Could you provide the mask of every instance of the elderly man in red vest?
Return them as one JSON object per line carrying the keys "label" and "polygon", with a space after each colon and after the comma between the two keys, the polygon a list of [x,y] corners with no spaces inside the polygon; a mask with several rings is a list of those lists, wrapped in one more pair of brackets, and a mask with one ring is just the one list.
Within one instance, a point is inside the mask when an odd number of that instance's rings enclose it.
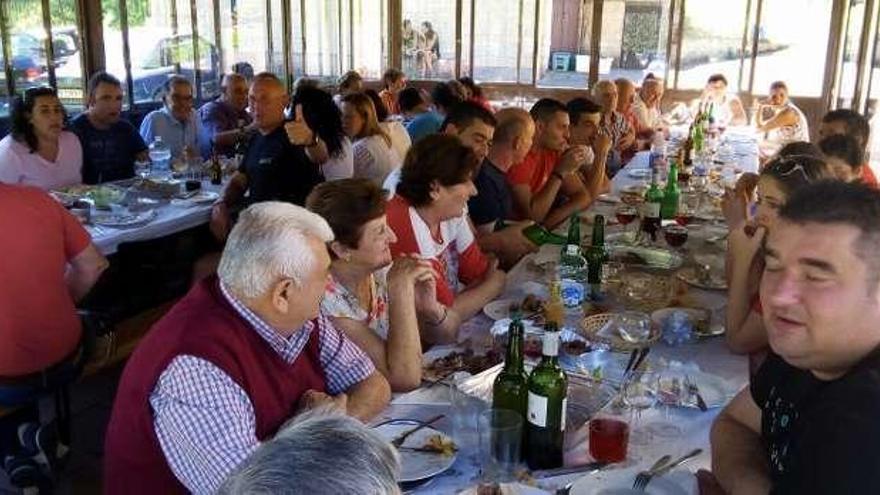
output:
{"label": "elderly man in red vest", "polygon": [[277,432],[280,426],[300,410],[330,403],[360,419],[369,419],[384,408],[390,396],[389,386],[365,354],[317,312],[327,281],[330,259],[324,244],[334,238],[330,227],[321,217],[297,206],[276,202],[264,202],[245,209],[228,240],[216,275],[201,281],[152,329],[133,354],[123,373],[105,441],[105,493],[213,493],[240,463]]}

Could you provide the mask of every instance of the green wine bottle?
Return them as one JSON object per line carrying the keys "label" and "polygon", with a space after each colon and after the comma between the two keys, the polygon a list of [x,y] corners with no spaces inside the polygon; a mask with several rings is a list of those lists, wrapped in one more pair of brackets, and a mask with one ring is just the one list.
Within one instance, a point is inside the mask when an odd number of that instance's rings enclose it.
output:
{"label": "green wine bottle", "polygon": [[543,358],[532,372],[528,381],[528,396],[526,434],[526,460],[530,469],[549,469],[563,466],[563,447],[567,402],[567,376],[558,364],[559,330],[557,322],[549,321],[545,324],[542,350]]}
{"label": "green wine bottle", "polygon": [[596,215],[594,218],[591,243],[590,247],[587,249],[585,257],[588,264],[588,282],[591,286],[594,292],[599,289],[601,282],[602,267],[608,259],[608,255],[605,249],[604,242],[605,218],[601,215]]}
{"label": "green wine bottle", "polygon": [[506,356],[503,368],[495,379],[493,386],[493,409],[508,409],[517,413],[525,419],[528,394],[528,377],[524,370],[523,355],[524,326],[520,319],[521,315],[517,310],[514,314],[508,329],[508,339]]}
{"label": "green wine bottle", "polygon": [[523,229],[523,235],[536,245],[550,244],[564,246],[567,242],[567,238],[549,231],[540,225],[538,224],[533,224]]}
{"label": "green wine bottle", "polygon": [[580,221],[579,217],[577,213],[573,213],[570,217],[569,221],[569,225],[567,235],[567,245],[572,245],[580,247],[581,242],[580,227]]}
{"label": "green wine bottle", "polygon": [[652,169],[652,179],[651,184],[648,190],[645,194],[645,200],[642,209],[642,219],[641,230],[648,234],[654,242],[661,227],[661,208],[663,197],[663,191],[659,188],[658,181],[659,169]]}
{"label": "green wine bottle", "polygon": [[678,166],[675,160],[671,160],[666,185],[661,202],[661,219],[675,219],[678,212],[680,199],[680,191],[678,183]]}

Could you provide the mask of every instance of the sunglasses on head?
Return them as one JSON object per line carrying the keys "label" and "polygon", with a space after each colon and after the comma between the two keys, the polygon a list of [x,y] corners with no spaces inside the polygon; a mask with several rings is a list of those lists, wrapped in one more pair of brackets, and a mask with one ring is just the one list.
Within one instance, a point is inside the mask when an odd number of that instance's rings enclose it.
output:
{"label": "sunglasses on head", "polygon": [[811,183],[815,178],[809,176],[800,160],[807,159],[813,160],[816,158],[808,155],[791,155],[775,159],[767,166],[765,170],[770,171],[781,177],[785,177],[795,173],[800,173],[804,180]]}

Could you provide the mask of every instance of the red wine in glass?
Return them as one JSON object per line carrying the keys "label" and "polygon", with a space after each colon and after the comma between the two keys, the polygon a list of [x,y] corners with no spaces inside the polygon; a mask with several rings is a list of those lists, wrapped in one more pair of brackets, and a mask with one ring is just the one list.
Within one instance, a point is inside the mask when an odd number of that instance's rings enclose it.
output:
{"label": "red wine in glass", "polygon": [[675,218],[676,223],[682,226],[687,226],[692,222],[694,217],[691,213],[683,212],[679,211],[679,212]]}
{"label": "red wine in glass", "polygon": [[688,232],[686,228],[674,225],[664,229],[664,236],[668,245],[674,247],[680,247],[688,240]]}
{"label": "red wine in glass", "polygon": [[623,225],[627,225],[635,220],[638,214],[634,211],[620,211],[616,213],[616,217],[619,223]]}

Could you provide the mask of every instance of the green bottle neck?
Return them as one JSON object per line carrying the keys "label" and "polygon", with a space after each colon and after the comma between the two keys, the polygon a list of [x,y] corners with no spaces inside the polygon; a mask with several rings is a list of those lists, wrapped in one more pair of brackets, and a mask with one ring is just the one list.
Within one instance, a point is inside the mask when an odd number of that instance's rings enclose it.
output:
{"label": "green bottle neck", "polygon": [[596,215],[594,219],[594,223],[592,233],[592,237],[591,241],[592,245],[597,247],[604,246],[604,236],[605,220],[602,215]]}
{"label": "green bottle neck", "polygon": [[518,320],[514,320],[510,325],[508,333],[509,337],[506,357],[504,365],[504,371],[520,373],[523,371],[523,350],[524,328],[522,323]]}

